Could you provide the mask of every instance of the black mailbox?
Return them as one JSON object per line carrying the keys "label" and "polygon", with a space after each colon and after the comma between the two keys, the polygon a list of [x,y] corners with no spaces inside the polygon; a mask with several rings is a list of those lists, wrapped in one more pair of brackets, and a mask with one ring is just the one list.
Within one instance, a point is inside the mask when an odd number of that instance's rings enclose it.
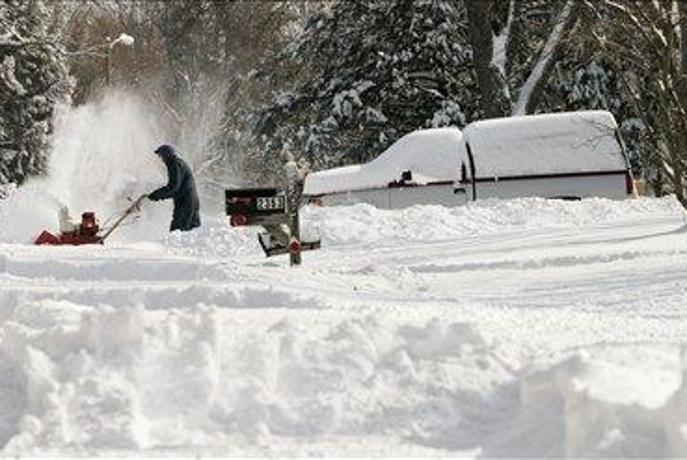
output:
{"label": "black mailbox", "polygon": [[285,191],[278,188],[243,188],[241,189],[230,189],[225,191],[225,206],[226,214],[231,216],[231,224],[234,226],[251,225],[259,225],[263,222],[265,217],[270,216],[281,215],[285,216],[287,211],[287,203]]}
{"label": "black mailbox", "polygon": [[[262,226],[266,232],[259,233],[258,237],[260,245],[268,257],[298,251],[318,249],[320,245],[319,240],[310,242],[299,241],[298,234],[294,235],[289,225],[290,217],[288,213],[289,207],[285,189],[271,188],[246,188],[225,190],[225,209],[232,226]],[[298,212],[297,205],[294,212]]]}

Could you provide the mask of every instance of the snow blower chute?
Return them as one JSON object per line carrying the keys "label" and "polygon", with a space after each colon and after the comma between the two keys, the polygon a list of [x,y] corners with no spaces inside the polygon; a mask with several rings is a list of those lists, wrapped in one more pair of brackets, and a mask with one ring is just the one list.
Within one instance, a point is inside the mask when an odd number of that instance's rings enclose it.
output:
{"label": "snow blower chute", "polygon": [[103,233],[94,212],[84,212],[80,223],[75,223],[71,220],[68,208],[62,208],[59,213],[60,229],[60,233],[56,235],[46,230],[41,233],[34,243],[37,245],[72,245],[103,244],[106,238],[110,236],[113,231],[123,223],[126,218],[139,209],[141,201],[148,195],[143,195],[136,200],[122,213],[112,226]]}

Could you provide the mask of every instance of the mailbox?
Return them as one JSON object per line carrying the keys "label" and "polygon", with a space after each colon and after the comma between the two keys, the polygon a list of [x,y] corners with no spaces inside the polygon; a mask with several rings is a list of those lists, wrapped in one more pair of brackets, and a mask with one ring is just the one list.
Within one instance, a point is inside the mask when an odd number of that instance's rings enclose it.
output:
{"label": "mailbox", "polygon": [[[290,220],[286,190],[274,187],[269,188],[246,188],[225,190],[225,209],[232,226],[261,226],[266,230],[258,235],[259,242],[267,257],[293,252],[294,248],[294,235],[289,225]],[[303,242],[295,240],[298,244],[297,251],[318,249],[321,241]]]}
{"label": "mailbox", "polygon": [[[287,203],[285,191],[278,188],[244,188],[240,189],[230,189],[225,191],[225,206],[226,214],[230,216],[231,226],[255,225],[259,225],[264,222],[277,224],[280,220],[286,221]],[[273,216],[281,216],[276,218]]]}

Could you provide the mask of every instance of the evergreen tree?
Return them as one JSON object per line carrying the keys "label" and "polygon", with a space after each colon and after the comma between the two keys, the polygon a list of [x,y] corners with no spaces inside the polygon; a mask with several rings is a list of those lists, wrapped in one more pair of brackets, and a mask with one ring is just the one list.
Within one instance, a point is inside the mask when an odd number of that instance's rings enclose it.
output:
{"label": "evergreen tree", "polygon": [[420,128],[465,124],[476,115],[466,108],[474,107],[475,83],[470,69],[471,53],[465,29],[465,12],[462,3],[454,0],[401,0],[369,2],[339,2],[311,18],[301,35],[272,61],[265,64],[256,78],[262,79],[265,88],[281,89],[266,106],[251,115],[253,135],[246,149],[247,173],[264,177],[281,172],[281,152],[285,147],[294,152],[301,162],[317,169],[369,160],[407,132]]}
{"label": "evergreen tree", "polygon": [[0,3],[0,103],[2,107],[0,114],[0,184],[12,182],[21,183],[29,176],[45,172],[49,153],[48,138],[55,104],[65,98],[70,88],[70,83],[62,49],[48,31],[49,15],[42,1],[35,0],[6,0]]}

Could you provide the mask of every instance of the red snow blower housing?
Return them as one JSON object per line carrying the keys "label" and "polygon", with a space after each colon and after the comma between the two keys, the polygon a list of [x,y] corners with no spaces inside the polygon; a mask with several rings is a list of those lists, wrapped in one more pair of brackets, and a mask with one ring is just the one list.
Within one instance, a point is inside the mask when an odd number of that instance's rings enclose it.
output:
{"label": "red snow blower housing", "polygon": [[140,208],[140,202],[148,195],[142,195],[126,210],[122,214],[112,226],[103,234],[98,234],[101,230],[99,223],[94,212],[84,212],[81,217],[81,222],[77,224],[71,221],[68,208],[64,207],[59,211],[60,233],[56,235],[44,229],[35,242],[36,245],[74,245],[97,244],[103,244],[105,240],[127,217]]}
{"label": "red snow blower housing", "polygon": [[[69,222],[70,228],[63,226],[62,220],[60,227],[61,231],[57,236],[46,230],[41,233],[35,242],[36,245],[72,245],[95,244],[101,244],[102,240],[98,233],[100,229],[94,212],[83,212],[80,225],[74,225]],[[60,216],[64,215],[61,210]]]}

